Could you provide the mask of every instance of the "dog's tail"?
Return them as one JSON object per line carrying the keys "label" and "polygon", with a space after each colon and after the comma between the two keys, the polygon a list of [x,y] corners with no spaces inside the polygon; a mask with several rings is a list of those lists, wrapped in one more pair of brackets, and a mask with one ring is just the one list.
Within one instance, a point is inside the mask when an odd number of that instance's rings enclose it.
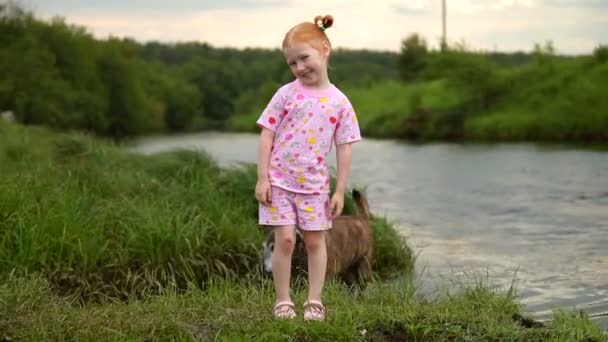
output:
{"label": "dog's tail", "polygon": [[365,197],[359,190],[353,189],[352,194],[354,200],[357,206],[358,210],[358,215],[362,218],[369,220],[370,216],[369,207],[368,203]]}

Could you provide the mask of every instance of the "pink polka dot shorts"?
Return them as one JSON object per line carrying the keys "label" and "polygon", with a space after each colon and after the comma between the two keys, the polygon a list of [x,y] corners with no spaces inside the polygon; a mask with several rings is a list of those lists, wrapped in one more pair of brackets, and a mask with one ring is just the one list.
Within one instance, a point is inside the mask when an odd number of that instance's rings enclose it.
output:
{"label": "pink polka dot shorts", "polygon": [[260,203],[259,208],[259,222],[261,225],[276,226],[297,225],[301,230],[312,231],[326,230],[331,228],[331,219],[329,194],[306,194],[296,193],[273,186],[271,192],[271,205],[267,206]]}

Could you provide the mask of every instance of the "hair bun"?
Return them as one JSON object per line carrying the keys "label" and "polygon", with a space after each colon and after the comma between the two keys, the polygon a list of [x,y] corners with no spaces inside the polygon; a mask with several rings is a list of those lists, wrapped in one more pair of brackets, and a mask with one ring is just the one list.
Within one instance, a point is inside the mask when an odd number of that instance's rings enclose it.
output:
{"label": "hair bun", "polygon": [[330,28],[333,24],[334,18],[330,15],[328,15],[322,16],[319,15],[314,18],[314,23],[319,27],[325,29]]}

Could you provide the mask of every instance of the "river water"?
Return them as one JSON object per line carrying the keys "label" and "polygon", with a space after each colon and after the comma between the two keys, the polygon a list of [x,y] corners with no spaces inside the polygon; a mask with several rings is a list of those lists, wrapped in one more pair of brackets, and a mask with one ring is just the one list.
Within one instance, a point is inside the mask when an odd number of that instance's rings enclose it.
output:
{"label": "river water", "polygon": [[[506,288],[515,280],[521,301],[531,315],[539,319],[547,319],[553,310],[559,308],[585,311],[604,328],[608,329],[608,229],[608,149],[584,149],[568,146],[548,146],[529,144],[412,144],[391,140],[365,139],[353,146],[353,162],[349,185],[365,187],[372,211],[396,223],[417,256],[416,265],[421,292],[439,293],[457,282],[482,281],[491,286]],[[134,150],[144,153],[153,153],[177,148],[204,149],[224,167],[237,162],[255,162],[257,154],[257,134],[203,133],[187,135],[148,137],[135,141]],[[335,167],[334,156],[328,160]]]}

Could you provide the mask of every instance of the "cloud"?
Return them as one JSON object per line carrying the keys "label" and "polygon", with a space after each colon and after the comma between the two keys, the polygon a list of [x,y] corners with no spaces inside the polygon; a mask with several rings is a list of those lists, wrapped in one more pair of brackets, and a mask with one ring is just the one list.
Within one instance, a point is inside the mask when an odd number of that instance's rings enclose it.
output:
{"label": "cloud", "polygon": [[[522,8],[533,8],[538,6],[538,0],[446,0],[447,13],[457,13],[462,14],[481,13],[491,11],[501,11]],[[414,15],[439,13],[442,9],[442,4],[440,0],[426,0],[396,1],[390,1],[389,6],[397,13],[405,16]]]}
{"label": "cloud", "polygon": [[251,10],[270,8],[275,8],[289,5],[291,1],[271,0],[184,0],[178,1],[156,0],[131,0],[127,1],[119,0],[24,0],[23,2],[27,7],[31,7],[36,12],[41,11],[52,15],[86,11],[97,12],[115,12],[118,8],[122,11],[145,13],[168,13],[215,10],[218,9],[228,9]]}
{"label": "cloud", "polygon": [[[64,16],[67,22],[83,26],[97,37],[105,38],[110,35],[131,37],[139,41],[204,41],[214,46],[278,48],[286,31],[299,22],[310,21],[318,14],[332,14],[335,19],[334,26],[327,32],[334,47],[399,51],[401,39],[412,33],[420,33],[434,49],[438,46],[441,33],[441,0],[313,0],[261,1],[247,0],[197,1],[187,0],[173,6],[168,1],[148,0],[146,9],[134,10],[142,1],[125,1],[111,0],[94,2],[89,0],[34,0],[42,6],[74,5],[67,11],[34,11],[47,18],[57,14]],[[578,0],[580,7],[572,4],[575,0],[447,0],[448,41],[464,41],[471,49],[509,51],[519,50],[530,51],[535,44],[552,40],[559,53],[590,53],[594,47],[607,41],[605,33],[608,26],[608,15],[593,5],[596,0]],[[93,6],[103,6],[102,11]]]}
{"label": "cloud", "polygon": [[537,0],[449,0],[451,1],[446,0],[447,4],[448,12],[455,13],[477,13],[491,11],[502,11],[523,8],[532,8],[537,7]]}
{"label": "cloud", "polygon": [[519,50],[524,51],[530,51],[535,43],[543,43],[552,40],[557,52],[569,54],[589,53],[598,45],[607,40],[605,27],[608,27],[608,16],[601,12],[585,8],[544,7],[540,9],[521,8],[502,11],[486,12],[482,15],[474,14],[455,16],[448,23],[448,34],[449,40],[454,41],[464,39],[468,46],[478,49],[509,51]]}
{"label": "cloud", "polygon": [[578,7],[608,7],[608,1],[604,0],[543,0],[543,4],[547,6],[557,6]]}
{"label": "cloud", "polygon": [[428,13],[432,9],[433,5],[430,0],[414,0],[412,1],[391,1],[389,5],[393,10],[399,14],[403,15],[420,14]]}

